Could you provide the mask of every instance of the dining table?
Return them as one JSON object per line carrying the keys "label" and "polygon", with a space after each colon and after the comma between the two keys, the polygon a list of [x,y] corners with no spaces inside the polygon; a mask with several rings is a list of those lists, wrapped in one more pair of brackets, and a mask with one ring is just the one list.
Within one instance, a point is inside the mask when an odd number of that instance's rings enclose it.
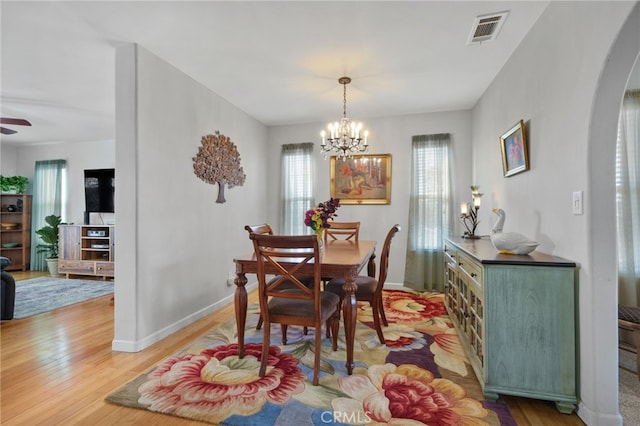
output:
{"label": "dining table", "polygon": [[[336,240],[325,242],[320,252],[321,274],[322,278],[344,278],[344,298],[342,304],[346,346],[346,368],[349,375],[353,373],[354,363],[354,344],[357,312],[355,292],[357,288],[355,281],[360,272],[367,266],[367,274],[371,277],[375,276],[375,241],[363,240],[356,241]],[[234,258],[236,268],[234,304],[238,339],[238,357],[244,358],[244,335],[246,323],[247,307],[246,274],[257,274],[257,261],[255,253],[250,253]],[[306,265],[300,269],[299,274],[313,276],[313,263]],[[268,274],[275,274],[279,272],[267,263],[264,270]]]}

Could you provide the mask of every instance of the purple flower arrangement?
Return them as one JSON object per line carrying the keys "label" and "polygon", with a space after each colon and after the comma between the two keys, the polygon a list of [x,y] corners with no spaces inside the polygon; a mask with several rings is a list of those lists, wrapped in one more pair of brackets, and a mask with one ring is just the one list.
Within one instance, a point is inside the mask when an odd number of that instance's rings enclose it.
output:
{"label": "purple flower arrangement", "polygon": [[307,210],[304,221],[305,225],[311,227],[318,236],[322,235],[323,229],[331,227],[328,220],[334,218],[332,217],[337,216],[336,212],[340,205],[340,200],[336,198],[332,198],[329,200],[319,204],[316,208]]}

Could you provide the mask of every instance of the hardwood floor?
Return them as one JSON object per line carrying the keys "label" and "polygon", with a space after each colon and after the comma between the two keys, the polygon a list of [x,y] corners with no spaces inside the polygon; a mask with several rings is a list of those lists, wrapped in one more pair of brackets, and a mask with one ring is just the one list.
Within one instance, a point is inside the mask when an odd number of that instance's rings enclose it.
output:
{"label": "hardwood floor", "polygon": [[[112,352],[111,347],[113,336],[113,306],[110,302],[111,296],[106,296],[21,320],[2,321],[0,328],[1,347],[0,352],[0,424],[5,425],[114,425],[118,424],[151,425],[200,425],[204,423],[104,403],[105,396],[144,372],[166,357],[178,351],[204,333],[234,316],[233,304],[228,305],[139,353]],[[557,412],[553,403],[522,398],[506,398],[518,425],[584,425],[577,415],[564,415]],[[16,279],[28,279],[42,274],[17,272],[13,274]],[[250,303],[256,302],[255,291],[250,296]]]}

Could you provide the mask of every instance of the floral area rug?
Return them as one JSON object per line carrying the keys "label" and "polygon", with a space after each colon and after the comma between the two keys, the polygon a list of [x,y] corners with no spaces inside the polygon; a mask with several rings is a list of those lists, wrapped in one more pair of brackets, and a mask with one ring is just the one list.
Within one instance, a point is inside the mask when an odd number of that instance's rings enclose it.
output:
{"label": "floral area rug", "polygon": [[373,326],[371,309],[367,303],[359,303],[354,356],[356,367],[352,375],[347,375],[345,365],[346,355],[344,338],[340,335],[338,352],[332,351],[329,339],[323,339],[320,385],[313,386],[314,333],[311,328],[305,336],[301,328],[289,327],[287,346],[276,346],[281,340],[279,324],[272,327],[269,368],[263,378],[258,375],[261,352],[262,331],[255,330],[258,314],[257,306],[250,306],[245,343],[246,356],[238,359],[235,322],[230,322],[209,332],[183,351],[169,358],[105,398],[111,403],[222,425],[316,425],[339,424],[442,425],[516,425],[506,403],[485,401],[480,387],[445,309],[442,294],[404,291],[384,291],[384,307],[390,326],[383,329],[387,345],[380,344]]}

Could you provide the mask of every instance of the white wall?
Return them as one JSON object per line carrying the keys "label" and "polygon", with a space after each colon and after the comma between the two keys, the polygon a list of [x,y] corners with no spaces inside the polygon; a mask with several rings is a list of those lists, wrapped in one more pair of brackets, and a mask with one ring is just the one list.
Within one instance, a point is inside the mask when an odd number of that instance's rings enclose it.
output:
{"label": "white wall", "polygon": [[[507,212],[505,231],[517,231],[541,241],[539,250],[575,260],[579,266],[580,415],[587,424],[620,424],[617,396],[617,359],[616,292],[615,271],[609,282],[595,279],[593,268],[594,257],[607,255],[614,267],[615,235],[611,232],[598,240],[593,237],[593,228],[604,226],[591,215],[590,206],[595,203],[608,205],[607,230],[615,229],[615,211],[612,174],[614,165],[612,160],[615,147],[615,128],[597,143],[607,144],[609,163],[599,165],[607,182],[604,196],[596,199],[591,191],[590,175],[595,173],[589,162],[589,140],[595,94],[612,45],[634,3],[628,2],[552,2],[504,67],[473,110],[474,175],[478,184],[485,188],[486,207],[501,207]],[[522,118],[529,130],[530,171],[507,178],[502,177],[498,137]],[[586,214],[576,216],[572,212],[572,191],[584,190]],[[618,102],[608,113],[615,123],[626,79],[619,79],[621,87],[616,95]],[[488,230],[489,209],[482,209],[483,233]],[[635,39],[640,41],[640,28],[636,19]],[[608,250],[597,249],[607,243]],[[598,323],[608,325],[600,330]],[[626,75],[632,70],[628,64]]]}
{"label": "white wall", "polygon": [[0,141],[0,174],[6,176],[11,176],[20,175],[17,170],[18,149],[16,145],[8,144],[6,142]]}
{"label": "white wall", "polygon": [[[114,349],[132,351],[140,350],[212,311],[222,303],[231,302],[235,286],[226,286],[229,273],[235,271],[232,257],[252,251],[243,225],[253,221],[257,212],[263,211],[267,201],[264,189],[266,180],[266,128],[255,120],[169,64],[140,47],[130,45],[117,48],[116,57],[117,83],[116,163],[119,175],[116,196],[118,215],[116,224],[117,244],[115,323]],[[217,187],[202,182],[193,172],[192,158],[197,154],[202,136],[213,133],[217,130],[230,137],[240,152],[246,180],[243,186],[225,190],[227,203],[216,205]]]}
{"label": "white wall", "polygon": [[67,161],[67,202],[63,209],[64,214],[62,218],[63,222],[83,224],[84,218],[85,203],[84,190],[84,169],[115,168],[115,141],[89,141],[79,143],[58,143],[27,145],[21,146],[18,151],[16,166],[16,173],[28,177],[32,182],[34,174],[35,162],[46,160],[63,159]]}
{"label": "white wall", "polygon": [[[473,184],[471,177],[471,118],[470,111],[459,111],[421,114],[381,118],[369,118],[357,116],[357,105],[349,105],[354,114],[352,118],[364,122],[370,133],[370,154],[391,154],[391,203],[387,205],[343,205],[338,211],[339,219],[344,221],[357,220],[361,221],[360,239],[375,240],[382,244],[387,233],[394,224],[399,223],[403,230],[394,237],[391,249],[388,282],[401,285],[404,280],[404,271],[406,254],[411,165],[411,138],[415,135],[442,133],[451,133],[454,152],[454,172],[455,200],[457,204],[470,200],[469,186]],[[319,150],[320,139],[319,134],[327,123],[309,123],[298,125],[273,127],[269,128],[269,145],[267,161],[270,166],[268,172],[268,197],[270,201],[268,213],[268,220],[276,229],[280,229],[281,205],[275,201],[280,199],[280,162],[281,144],[313,142],[316,150],[315,159],[316,178],[317,182],[315,196],[318,202],[329,200],[330,188],[330,171],[329,160],[324,160]],[[339,114],[339,99],[336,99],[336,114]],[[461,233],[460,224],[456,223],[457,233]]]}

